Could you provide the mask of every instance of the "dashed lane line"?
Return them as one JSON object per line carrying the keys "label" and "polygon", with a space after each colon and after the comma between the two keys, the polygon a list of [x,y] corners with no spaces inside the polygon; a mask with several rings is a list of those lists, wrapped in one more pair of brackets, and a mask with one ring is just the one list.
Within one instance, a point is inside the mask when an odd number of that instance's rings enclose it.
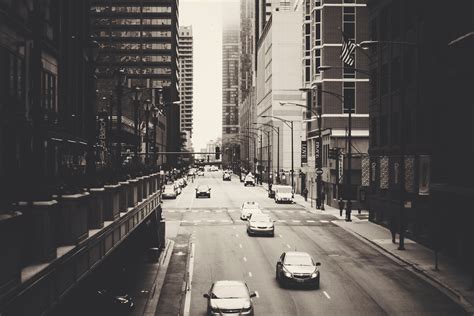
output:
{"label": "dashed lane line", "polygon": [[329,221],[327,220],[320,220],[321,223],[329,223]]}
{"label": "dashed lane line", "polygon": [[254,276],[252,274],[252,272],[248,272],[249,277],[250,277]]}
{"label": "dashed lane line", "polygon": [[288,244],[286,244],[287,248],[291,249],[291,246]]}
{"label": "dashed lane line", "polygon": [[245,257],[243,257],[243,261],[246,262],[247,262],[247,258]]}
{"label": "dashed lane line", "polygon": [[316,221],[314,220],[306,220],[306,222],[310,223],[314,223]]}
{"label": "dashed lane line", "polygon": [[323,291],[324,295],[328,298],[326,299],[331,299],[331,298],[327,292],[325,291]]}

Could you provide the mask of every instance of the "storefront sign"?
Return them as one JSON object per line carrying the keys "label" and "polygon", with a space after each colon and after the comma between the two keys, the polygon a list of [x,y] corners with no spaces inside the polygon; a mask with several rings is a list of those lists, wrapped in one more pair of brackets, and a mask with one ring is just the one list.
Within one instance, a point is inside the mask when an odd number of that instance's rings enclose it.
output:
{"label": "storefront sign", "polygon": [[302,141],[301,144],[301,163],[307,163],[307,141]]}

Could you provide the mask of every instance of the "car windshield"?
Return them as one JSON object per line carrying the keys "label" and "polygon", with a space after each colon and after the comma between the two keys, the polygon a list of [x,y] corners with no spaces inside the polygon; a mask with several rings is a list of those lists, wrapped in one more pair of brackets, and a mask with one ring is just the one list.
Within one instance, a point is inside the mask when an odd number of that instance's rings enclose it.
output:
{"label": "car windshield", "polygon": [[307,256],[299,255],[287,255],[284,261],[285,265],[307,266],[312,266],[314,265],[312,260],[311,257]]}
{"label": "car windshield", "polygon": [[262,222],[271,222],[271,218],[269,216],[256,214],[257,215],[252,215],[251,220],[251,221]]}
{"label": "car windshield", "polygon": [[277,189],[279,193],[290,193],[292,192],[291,188],[287,187],[289,188],[283,187],[281,187]]}
{"label": "car windshield", "polygon": [[201,191],[207,191],[208,189],[208,187],[203,185],[202,185],[198,187],[198,190]]}
{"label": "car windshield", "polygon": [[168,185],[167,184],[164,188],[165,191],[174,191],[174,186]]}
{"label": "car windshield", "polygon": [[248,292],[245,286],[243,285],[216,285],[213,287],[212,294],[212,298],[222,299],[239,298],[245,298],[249,296]]}

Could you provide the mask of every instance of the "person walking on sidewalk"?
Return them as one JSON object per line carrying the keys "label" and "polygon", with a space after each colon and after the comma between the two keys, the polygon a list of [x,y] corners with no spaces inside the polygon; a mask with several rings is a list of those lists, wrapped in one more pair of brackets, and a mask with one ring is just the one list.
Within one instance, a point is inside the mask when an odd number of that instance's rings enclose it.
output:
{"label": "person walking on sidewalk", "polygon": [[342,216],[345,205],[344,201],[343,201],[342,197],[340,197],[338,203],[339,208],[340,212],[340,216]]}
{"label": "person walking on sidewalk", "polygon": [[307,201],[308,193],[308,189],[305,187],[302,193],[303,193],[303,198],[304,196],[305,201]]}
{"label": "person walking on sidewalk", "polygon": [[321,191],[321,210],[325,210],[324,206],[325,202],[326,195],[324,191]]}
{"label": "person walking on sidewalk", "polygon": [[398,225],[398,217],[396,214],[392,214],[390,218],[390,221],[389,226],[392,238],[392,243],[396,244],[396,236]]}

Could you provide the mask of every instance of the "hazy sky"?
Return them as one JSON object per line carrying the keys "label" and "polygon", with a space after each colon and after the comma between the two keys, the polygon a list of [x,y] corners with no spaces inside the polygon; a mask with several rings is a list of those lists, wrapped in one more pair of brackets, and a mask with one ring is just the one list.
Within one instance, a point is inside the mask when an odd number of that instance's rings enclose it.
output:
{"label": "hazy sky", "polygon": [[194,54],[193,58],[194,66],[194,96],[193,112],[194,116],[193,137],[194,150],[199,151],[210,140],[221,136],[222,130],[222,23],[232,21],[238,24],[239,18],[239,11],[238,0],[179,0],[179,22],[181,26],[192,25],[193,33]]}

